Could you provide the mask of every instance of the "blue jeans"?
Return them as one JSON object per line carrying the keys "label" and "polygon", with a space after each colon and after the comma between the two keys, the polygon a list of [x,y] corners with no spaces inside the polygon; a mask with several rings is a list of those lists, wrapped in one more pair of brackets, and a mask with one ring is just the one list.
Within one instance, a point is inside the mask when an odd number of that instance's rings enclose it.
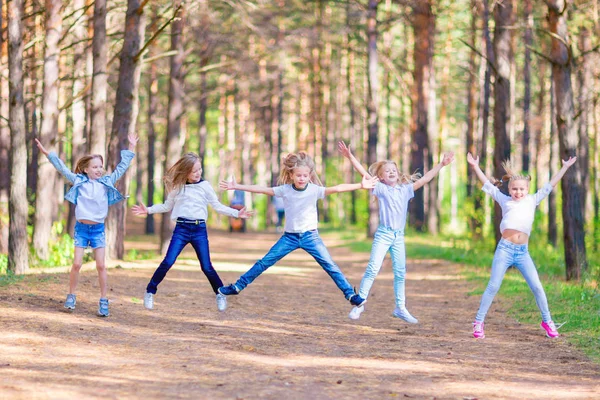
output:
{"label": "blue jeans", "polygon": [[400,229],[396,230],[380,225],[375,233],[373,241],[370,259],[361,282],[360,287],[359,294],[362,298],[367,299],[373,283],[381,268],[386,254],[389,250],[391,256],[394,279],[395,302],[397,307],[401,308],[405,307],[405,282],[406,266],[404,236],[404,230]]}
{"label": "blue jeans", "polygon": [[89,245],[92,249],[105,248],[105,227],[104,223],[92,224],[85,224],[77,221],[74,228],[74,246],[76,247],[87,248]]}
{"label": "blue jeans", "polygon": [[157,287],[162,281],[170,269],[185,246],[190,242],[195,250],[203,272],[209,281],[215,294],[223,284],[218,274],[212,265],[210,258],[209,246],[205,221],[196,224],[190,223],[177,222],[165,257],[153,275],[147,287],[146,291],[154,294],[157,292]]}
{"label": "blue jeans", "polygon": [[322,240],[319,235],[317,230],[312,230],[301,233],[293,233],[285,232],[283,235],[262,259],[258,260],[253,267],[240,277],[235,284],[238,290],[242,290],[251,283],[266,270],[292,251],[301,248],[311,255],[328,274],[333,280],[337,286],[344,294],[347,299],[354,295],[354,290],[345,277],[337,265],[333,261]]}
{"label": "blue jeans", "polygon": [[502,238],[498,243],[492,265],[490,280],[484,293],[475,320],[479,322],[483,322],[488,311],[496,294],[500,288],[504,275],[509,267],[514,266],[521,272],[533,293],[544,322],[551,322],[551,317],[546,296],[538,275],[536,268],[530,255],[526,244],[522,245],[516,244]]}

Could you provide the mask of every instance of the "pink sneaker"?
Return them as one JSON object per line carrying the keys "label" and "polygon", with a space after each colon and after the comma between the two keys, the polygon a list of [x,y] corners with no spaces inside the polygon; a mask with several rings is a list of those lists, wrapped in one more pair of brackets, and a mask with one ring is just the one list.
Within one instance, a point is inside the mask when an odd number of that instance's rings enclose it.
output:
{"label": "pink sneaker", "polygon": [[548,321],[550,322],[542,322],[540,325],[546,332],[547,337],[552,338],[556,338],[560,336],[555,325],[553,321]]}
{"label": "pink sneaker", "polygon": [[484,322],[473,321],[473,334],[474,338],[481,339],[485,338],[484,327]]}

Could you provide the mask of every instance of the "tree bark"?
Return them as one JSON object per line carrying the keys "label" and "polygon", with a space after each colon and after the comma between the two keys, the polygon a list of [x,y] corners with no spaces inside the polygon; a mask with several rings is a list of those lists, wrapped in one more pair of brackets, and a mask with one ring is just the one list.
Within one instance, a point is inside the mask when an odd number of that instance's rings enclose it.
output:
{"label": "tree bark", "polygon": [[[512,90],[510,81],[511,77],[511,68],[514,56],[511,45],[514,20],[513,1],[509,0],[495,6],[494,13],[495,27],[494,31],[493,48],[495,58],[494,71],[494,140],[495,138],[493,164],[494,176],[499,177],[504,175],[503,162],[510,159],[510,133],[512,124],[511,107]],[[496,242],[501,238],[499,227],[502,217],[502,211],[496,202],[494,217]]]}
{"label": "tree bark", "polygon": [[525,24],[524,43],[525,47],[524,52],[524,64],[523,73],[524,87],[523,110],[524,124],[522,138],[522,169],[525,174],[528,174],[530,169],[530,152],[531,118],[530,112],[531,98],[531,49],[533,38],[533,33],[532,29],[533,23],[532,8],[533,10],[532,0],[524,0],[524,20]]}
{"label": "tree bark", "polygon": [[[479,154],[476,148],[476,125],[478,118],[477,111],[477,88],[478,78],[477,55],[475,50],[477,34],[477,21],[479,16],[478,9],[478,0],[471,0],[470,6],[471,10],[470,36],[469,43],[472,49],[469,54],[469,77],[467,85],[467,119],[466,142],[467,152],[474,154]],[[466,190],[467,198],[471,199],[474,193],[477,182],[475,174],[473,170],[467,162],[466,167],[467,174],[466,185]],[[469,225],[471,232],[475,233],[477,229],[477,219],[474,214],[469,216]]]}
{"label": "tree bark", "polygon": [[[58,118],[59,110],[58,106],[59,76],[59,62],[60,52],[59,43],[62,33],[62,17],[61,13],[62,1],[58,0],[45,0],[45,25],[46,30],[44,56],[44,84],[42,96],[42,121],[39,139],[47,147],[58,131]],[[53,194],[56,175],[55,169],[47,160],[46,156],[40,152],[38,158],[37,180],[38,182],[36,194],[34,223],[33,246],[37,257],[43,261],[49,258],[49,243],[52,225],[52,212],[57,206],[55,202],[56,198]]]}
{"label": "tree bark", "polygon": [[[571,71],[572,55],[567,24],[567,3],[563,0],[545,0],[549,10],[548,17],[550,29],[553,35],[552,40],[551,57],[553,64],[554,81],[556,94],[556,117],[560,149],[560,158],[565,160],[578,154],[580,140],[574,122],[574,114],[573,93],[571,81]],[[587,267],[582,201],[584,203],[582,172],[581,167],[576,162],[565,174],[561,181],[564,248],[567,280],[579,279]]]}
{"label": "tree bark", "polygon": [[[8,215],[9,187],[10,178],[9,165],[10,137],[10,130],[7,124],[9,114],[8,107],[8,98],[9,92],[7,79],[0,79],[0,214],[4,215]],[[4,218],[0,218],[0,253],[4,254],[8,252],[8,238],[9,234],[8,225],[8,221]],[[4,35],[0,34],[0,76],[5,76],[5,69],[7,64],[4,63],[4,58],[7,53],[7,44],[4,40]],[[4,28],[4,0],[0,0],[0,30]]]}
{"label": "tree bark", "polygon": [[8,269],[17,274],[23,274],[29,269],[28,254],[27,219],[26,175],[27,163],[26,133],[23,90],[23,27],[22,23],[23,15],[23,0],[13,0],[8,3],[8,49],[9,71],[9,123],[11,135],[10,164],[11,168],[10,173],[9,218],[9,246]]}
{"label": "tree bark", "polygon": [[[549,157],[548,180],[557,172],[559,160],[558,154],[559,152],[559,146],[558,129],[556,115],[556,94],[554,82],[554,72],[552,69],[551,73],[550,96],[550,115],[551,121],[550,125],[549,146]],[[552,191],[548,197],[548,241],[553,247],[557,246],[558,235],[557,222],[557,204],[556,199],[557,195],[555,191]]]}
{"label": "tree bark", "polygon": [[[413,6],[414,54],[414,69],[413,74],[414,84],[412,92],[413,104],[413,111],[412,128],[413,136],[411,152],[411,171],[418,171],[423,173],[431,167],[425,164],[430,156],[429,137],[428,133],[430,84],[433,65],[433,52],[435,29],[435,17],[432,10],[432,2],[428,1],[415,2]],[[410,202],[410,223],[419,231],[425,231],[425,222],[424,191],[420,190],[415,193],[415,199]]]}
{"label": "tree bark", "polygon": [[591,197],[588,199],[590,181],[589,180],[589,164],[590,160],[589,153],[589,148],[590,144],[589,135],[590,107],[592,103],[593,71],[592,68],[592,40],[590,31],[585,28],[581,28],[579,33],[580,45],[580,50],[582,54],[577,76],[579,89],[578,100],[580,111],[578,119],[578,123],[579,147],[577,152],[578,164],[581,170],[582,194],[582,210],[584,222],[587,220],[586,215],[591,207]]}
{"label": "tree bark", "polygon": [[95,0],[94,5],[93,34],[92,43],[93,65],[91,102],[91,122],[88,146],[89,153],[94,154],[105,154],[106,150],[106,108],[108,81],[107,66],[107,59],[106,18],[107,10],[106,6],[107,0]]}
{"label": "tree bark", "polygon": [[[185,11],[181,0],[173,0],[173,10],[179,9],[179,16],[171,23],[171,51],[176,53],[170,57],[170,70],[168,111],[167,132],[167,136],[165,146],[165,160],[164,169],[165,173],[180,158],[182,146],[181,135],[181,119],[184,112],[184,80],[183,65],[185,57],[183,38],[183,34]],[[173,229],[173,225],[170,219],[170,213],[163,213],[161,221],[161,253],[165,255]],[[167,193],[165,191],[164,198],[166,200]]]}
{"label": "tree bark", "polygon": [[[367,146],[367,164],[370,165],[377,161],[377,148],[379,128],[379,90],[378,69],[379,65],[378,61],[377,44],[378,31],[377,20],[377,12],[379,4],[379,0],[369,0],[367,15],[367,33],[368,77],[367,110],[368,137]],[[368,201],[369,209],[369,216],[367,228],[367,236],[373,237],[379,225],[378,206],[376,202],[372,201]]]}
{"label": "tree bark", "polygon": [[[118,83],[113,118],[107,164],[112,171],[120,161],[120,150],[128,148],[128,135],[135,133],[137,118],[139,110],[139,86],[142,64],[143,60],[139,53],[144,43],[144,38],[146,23],[142,0],[128,0],[125,24],[125,36],[121,53]],[[109,213],[106,223],[107,254],[114,259],[123,259],[124,253],[124,236],[126,229],[125,214],[126,216],[127,200],[109,207]],[[122,194],[127,195],[129,186],[128,172],[117,183],[116,187]]]}

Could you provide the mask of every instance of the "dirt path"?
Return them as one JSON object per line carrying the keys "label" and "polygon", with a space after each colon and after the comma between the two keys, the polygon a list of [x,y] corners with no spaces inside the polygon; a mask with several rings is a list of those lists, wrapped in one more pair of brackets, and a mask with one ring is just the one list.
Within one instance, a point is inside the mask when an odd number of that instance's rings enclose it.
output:
{"label": "dirt path", "polygon": [[[388,259],[376,281],[365,312],[359,322],[347,319],[351,306],[317,264],[304,253],[297,250],[258,279],[239,296],[230,299],[227,311],[219,314],[210,287],[193,259],[181,261],[159,288],[154,311],[146,311],[141,303],[146,283],[160,259],[109,270],[111,315],[107,320],[94,317],[98,294],[96,273],[92,270],[82,273],[77,310],[72,315],[61,311],[68,279],[65,273],[28,276],[23,283],[0,289],[0,399],[154,399],[177,398],[204,399],[384,399],[388,398],[487,399],[583,399],[600,398],[600,369],[561,339],[548,340],[538,326],[520,325],[504,313],[502,299],[493,305],[487,321],[487,339],[476,341],[470,335],[472,319],[480,298],[466,296],[473,286],[459,277],[457,265],[436,261],[408,261],[407,294],[409,309],[421,322],[413,326],[391,317],[393,305],[392,275]],[[213,261],[225,282],[233,281],[267,251],[279,236],[275,233],[239,234],[211,231],[209,235]],[[358,286],[369,254],[355,254],[324,237],[335,259],[353,284]]]}

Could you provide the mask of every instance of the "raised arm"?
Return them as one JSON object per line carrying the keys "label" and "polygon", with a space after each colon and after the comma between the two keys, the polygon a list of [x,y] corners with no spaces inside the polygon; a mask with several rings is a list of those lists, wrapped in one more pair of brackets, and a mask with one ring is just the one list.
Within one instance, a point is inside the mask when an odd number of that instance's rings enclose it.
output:
{"label": "raised arm", "polygon": [[454,154],[455,153],[451,152],[444,153],[442,161],[430,170],[419,179],[413,183],[413,192],[419,189],[427,183],[431,181],[434,177],[438,175],[439,171],[445,166],[451,163],[454,159]]}
{"label": "raised arm", "polygon": [[330,187],[325,187],[325,195],[329,195],[329,194],[346,192],[361,189],[372,189],[379,180],[377,177],[371,177],[367,175],[363,176],[361,183],[347,184],[342,184]]}
{"label": "raised arm", "polygon": [[470,152],[467,155],[467,162],[471,165],[475,172],[478,178],[483,184],[487,181],[490,179],[484,174],[479,165],[479,156],[475,157],[472,156]]}
{"label": "raised arm", "polygon": [[49,152],[41,143],[36,137],[34,140],[36,144],[39,149],[48,159],[50,163],[54,166],[56,170],[60,173],[68,180],[72,183],[74,183],[77,175],[71,171],[57,155],[53,152]]}
{"label": "raised arm", "polygon": [[219,184],[220,189],[227,190],[240,190],[254,193],[258,193],[273,196],[275,195],[274,191],[272,187],[267,187],[256,185],[241,185],[236,182],[234,177],[232,181],[228,181],[222,180]]}
{"label": "raised arm", "polygon": [[563,165],[561,169],[552,177],[549,183],[550,183],[554,188],[562,178],[568,169],[576,162],[577,158],[578,157],[571,157],[567,160],[562,160]]}
{"label": "raised arm", "polygon": [[353,166],[355,170],[361,174],[362,176],[366,176],[370,178],[372,177],[368,172],[356,158],[352,153],[349,147],[342,141],[338,141],[338,150],[344,157],[349,159]]}

